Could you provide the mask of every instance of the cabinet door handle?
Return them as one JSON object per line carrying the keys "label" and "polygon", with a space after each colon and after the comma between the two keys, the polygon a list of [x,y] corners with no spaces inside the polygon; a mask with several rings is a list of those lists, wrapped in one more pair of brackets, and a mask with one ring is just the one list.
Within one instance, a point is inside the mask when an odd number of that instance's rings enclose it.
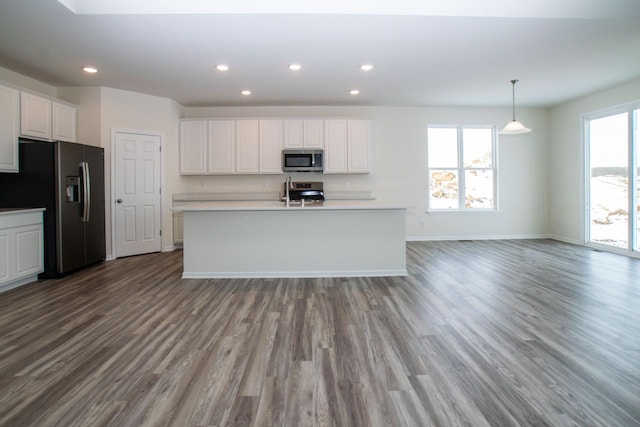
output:
{"label": "cabinet door handle", "polygon": [[122,203],[122,199],[117,199],[117,203],[121,204]]}

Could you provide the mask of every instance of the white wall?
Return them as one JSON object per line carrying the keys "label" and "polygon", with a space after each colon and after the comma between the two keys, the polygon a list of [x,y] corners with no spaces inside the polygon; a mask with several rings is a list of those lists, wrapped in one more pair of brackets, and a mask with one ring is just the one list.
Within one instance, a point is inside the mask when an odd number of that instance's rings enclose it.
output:
{"label": "white wall", "polygon": [[154,133],[162,135],[163,151],[163,157],[162,172],[165,177],[162,199],[163,233],[163,249],[168,249],[172,247],[172,234],[168,231],[172,229],[171,202],[171,193],[175,191],[171,184],[173,180],[165,178],[177,174],[177,166],[178,120],[181,110],[181,106],[170,99],[111,88],[102,88],[101,103],[101,144],[105,150],[105,173],[107,210],[106,214],[107,244],[107,256],[112,257],[111,244],[111,206],[113,202],[111,198],[111,182],[112,130]]}
{"label": "white wall", "polygon": [[585,238],[585,226],[584,221],[585,215],[584,178],[585,174],[584,149],[584,143],[582,133],[582,116],[588,113],[634,101],[640,100],[640,78],[628,83],[595,93],[557,106],[551,109],[550,114],[550,200],[550,234],[559,239],[583,245]]}
{"label": "white wall", "polygon": [[52,97],[57,97],[57,89],[56,87],[42,82],[15,72],[5,68],[0,67],[0,81],[26,90],[31,91]]}
{"label": "white wall", "polygon": [[103,88],[99,87],[62,87],[58,89],[58,98],[77,105],[77,140],[79,143],[96,146],[102,146],[101,135],[101,130],[102,122],[101,118],[102,106],[102,96]]}
{"label": "white wall", "polygon": [[[407,217],[407,237],[413,239],[524,237],[546,236],[548,232],[548,115],[545,109],[519,109],[519,119],[534,130],[531,134],[515,136],[501,136],[499,142],[499,212],[488,214],[426,214],[426,128],[428,124],[475,124],[503,126],[511,117],[511,109],[495,108],[323,107],[238,107],[184,108],[184,118],[195,118],[299,116],[316,117],[346,116],[372,118],[372,173],[363,175],[294,174],[293,179],[306,180],[319,179],[325,182],[325,190],[372,190],[379,200],[402,203],[413,206]],[[211,191],[280,191],[283,175],[263,176],[216,176],[204,177],[174,176],[166,179],[176,181],[175,189],[180,188],[182,192]],[[167,172],[177,171],[177,157]]]}

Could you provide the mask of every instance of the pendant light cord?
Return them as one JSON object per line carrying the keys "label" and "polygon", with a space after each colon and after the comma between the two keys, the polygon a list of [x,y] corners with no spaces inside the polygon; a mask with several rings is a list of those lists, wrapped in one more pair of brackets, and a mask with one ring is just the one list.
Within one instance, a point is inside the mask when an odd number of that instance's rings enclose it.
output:
{"label": "pendant light cord", "polygon": [[515,109],[515,84],[520,80],[514,79],[516,80],[511,80],[512,86],[512,120],[514,121],[516,120]]}

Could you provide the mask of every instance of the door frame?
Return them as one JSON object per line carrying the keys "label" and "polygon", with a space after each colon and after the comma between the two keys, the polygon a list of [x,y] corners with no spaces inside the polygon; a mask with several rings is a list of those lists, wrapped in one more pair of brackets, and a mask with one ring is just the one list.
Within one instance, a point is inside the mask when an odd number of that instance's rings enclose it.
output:
{"label": "door frame", "polygon": [[637,180],[635,168],[629,167],[630,190],[629,211],[628,249],[624,249],[591,241],[591,221],[590,152],[591,152],[589,126],[590,121],[614,115],[625,113],[629,114],[628,121],[628,141],[629,145],[628,156],[629,166],[634,165],[636,153],[632,140],[633,136],[633,111],[639,108],[640,102],[634,101],[603,108],[586,114],[581,115],[580,139],[583,151],[582,155],[583,163],[583,204],[584,208],[583,223],[583,236],[584,246],[603,251],[624,255],[635,258],[640,258],[640,251],[633,249],[637,239],[635,226],[640,217],[636,211],[636,193],[631,186]]}
{"label": "door frame", "polygon": [[[164,132],[133,129],[111,128],[111,144],[110,149],[111,153],[110,157],[111,163],[110,172],[111,176],[109,181],[111,189],[110,194],[110,212],[111,244],[111,259],[117,259],[116,246],[116,207],[114,202],[116,198],[116,172],[116,135],[120,133],[151,136],[155,137],[159,137],[160,157],[159,167],[160,169],[160,229],[163,230],[164,219],[163,206],[163,200],[165,184],[165,177],[163,173],[164,157],[164,150],[162,149],[164,140]],[[161,251],[165,251],[164,243],[165,233],[161,233]]]}

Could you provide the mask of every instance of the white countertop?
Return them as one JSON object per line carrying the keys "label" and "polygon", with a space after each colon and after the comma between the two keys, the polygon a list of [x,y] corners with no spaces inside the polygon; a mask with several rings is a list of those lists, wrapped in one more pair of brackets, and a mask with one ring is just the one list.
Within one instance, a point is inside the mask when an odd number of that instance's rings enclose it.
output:
{"label": "white countertop", "polygon": [[[281,196],[280,192],[207,192],[185,193],[173,193],[172,198],[174,204],[178,203],[183,204],[198,202],[239,201],[275,201]],[[369,191],[362,190],[350,191],[345,191],[325,190],[325,200],[375,200],[374,195]]]}
{"label": "white countertop", "polygon": [[40,212],[45,211],[45,208],[0,208],[0,215],[25,214],[23,213]]}
{"label": "white countertop", "polygon": [[193,203],[172,208],[173,211],[180,212],[219,211],[302,211],[306,210],[321,211],[350,210],[404,210],[412,207],[411,206],[381,202],[376,200],[326,200],[322,203],[305,203],[304,207],[299,203],[291,203],[289,207],[286,207],[285,202],[272,201],[217,201]]}

